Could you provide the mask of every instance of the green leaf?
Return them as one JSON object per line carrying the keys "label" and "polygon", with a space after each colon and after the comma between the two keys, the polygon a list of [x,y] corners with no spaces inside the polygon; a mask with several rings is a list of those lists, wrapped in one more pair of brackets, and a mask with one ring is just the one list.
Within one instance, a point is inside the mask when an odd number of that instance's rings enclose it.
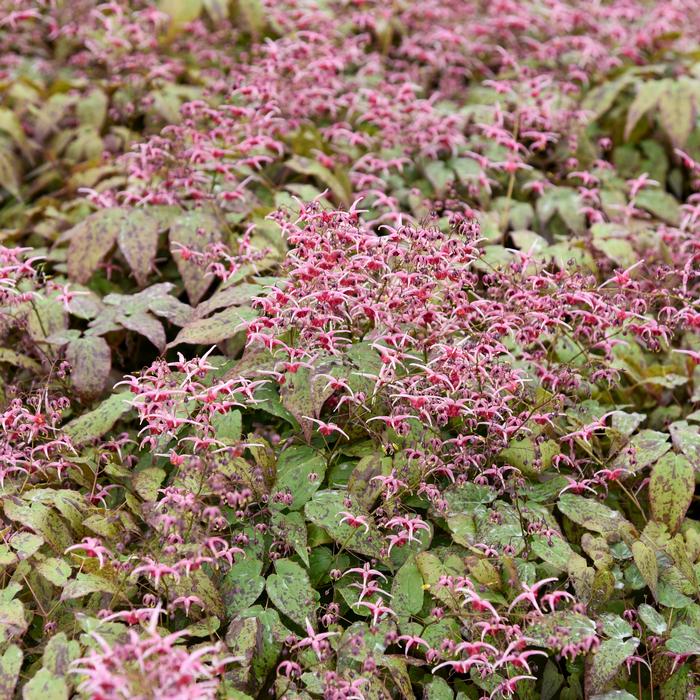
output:
{"label": "green leaf", "polygon": [[[196,305],[208,290],[214,278],[212,274],[207,274],[205,268],[198,263],[196,258],[185,258],[179,251],[181,246],[188,250],[200,253],[204,251],[208,245],[221,241],[220,225],[215,217],[200,210],[182,213],[171,226],[169,234],[170,248],[186,290],[191,304]],[[179,0],[172,0],[175,4],[179,4]]]}
{"label": "green leaf", "polygon": [[423,700],[453,700],[454,694],[450,686],[446,680],[438,676],[434,676],[429,682],[424,685],[424,689]]}
{"label": "green leaf", "polygon": [[253,604],[265,588],[265,580],[261,573],[264,564],[259,560],[246,557],[234,563],[225,576],[221,585],[222,596],[227,616],[232,617]]}
{"label": "green leaf", "polygon": [[665,222],[675,226],[679,226],[681,215],[680,204],[672,195],[659,189],[643,189],[635,198],[636,205],[652,214]]}
{"label": "green leaf", "polygon": [[141,311],[136,313],[126,314],[118,313],[115,318],[115,321],[125,328],[146,337],[159,351],[163,351],[166,346],[166,336],[165,331],[161,322],[151,314],[145,311]]}
{"label": "green leaf", "polygon": [[432,160],[424,166],[425,175],[437,195],[443,195],[446,191],[449,185],[453,183],[455,179],[455,173],[445,162],[438,160]]}
{"label": "green leaf", "polygon": [[24,532],[15,532],[9,540],[10,546],[18,553],[20,560],[28,558],[35,554],[44,543],[44,539],[41,537],[32,533]]}
{"label": "green leaf", "polygon": [[660,689],[661,700],[687,700],[691,690],[691,684],[695,687],[693,680],[692,673],[689,664],[681,664],[670,677],[661,684]]}
{"label": "green leaf", "polygon": [[61,596],[61,600],[68,600],[82,597],[95,592],[102,592],[114,594],[119,590],[116,581],[105,576],[96,574],[79,572],[74,579],[69,581],[64,587]]}
{"label": "green leaf", "polygon": [[19,675],[23,659],[23,654],[21,649],[15,645],[11,645],[5,651],[0,660],[0,697],[9,699],[14,697],[14,691]]}
{"label": "green leaf", "polygon": [[695,489],[695,478],[692,463],[683,455],[668,453],[653,466],[649,486],[649,498],[653,517],[655,521],[666,525],[671,533],[676,532],[680,527],[693,497]]}
{"label": "green leaf", "polygon": [[275,562],[276,573],[269,576],[266,582],[266,588],[269,598],[278,610],[303,628],[307,619],[313,623],[320,598],[319,594],[311,585],[307,572],[299,565],[288,559],[280,559]]}
{"label": "green leaf", "polygon": [[254,37],[258,37],[264,29],[266,24],[266,10],[265,6],[261,0],[236,0],[236,6],[239,14],[247,29]]}
{"label": "green leaf", "polygon": [[111,350],[104,338],[96,336],[88,336],[71,341],[66,348],[66,358],[71,366],[71,380],[80,397],[88,400],[99,396],[105,388],[111,367]]}
{"label": "green leaf", "polygon": [[526,635],[534,639],[536,644],[550,648],[550,638],[554,636],[562,640],[562,644],[576,644],[584,641],[596,635],[596,624],[589,618],[579,613],[564,610],[544,615],[534,620],[527,630]]}
{"label": "green leaf", "polygon": [[547,660],[542,678],[542,687],[540,700],[551,700],[554,698],[564,682],[564,676],[560,674],[556,666],[551,660]]}
{"label": "green leaf", "polygon": [[326,470],[326,459],[322,453],[307,446],[295,446],[284,449],[280,454],[277,463],[277,476],[273,493],[289,491],[294,496],[289,509],[296,510],[302,508],[317,491],[324,479]]}
{"label": "green leaf", "polygon": [[35,565],[36,569],[44,578],[55,586],[62,587],[68,580],[71,574],[71,567],[65,560],[57,558],[49,558],[40,562]]}
{"label": "green leaf", "polygon": [[28,370],[34,373],[37,373],[41,371],[41,365],[31,358],[7,348],[0,348],[0,362],[8,363],[16,367]]}
{"label": "green leaf", "polygon": [[414,556],[410,556],[397,571],[392,582],[392,606],[397,615],[401,617],[417,614],[422,609],[424,596],[423,587],[423,579]]}
{"label": "green leaf", "polygon": [[617,673],[626,659],[633,654],[639,644],[639,639],[631,638],[624,641],[617,639],[610,639],[603,642],[597,650],[591,656],[586,668],[586,689],[588,694],[595,694],[604,690],[607,685]]}
{"label": "green leaf", "polygon": [[609,613],[605,613],[600,616],[601,630],[608,637],[623,640],[629,637],[633,636],[633,630],[630,624],[620,616]]}
{"label": "green leaf", "polygon": [[695,125],[696,110],[695,97],[685,84],[679,81],[671,81],[667,88],[661,96],[659,102],[659,122],[674,147],[680,149],[684,148]]}
{"label": "green leaf", "polygon": [[665,633],[667,629],[667,625],[666,621],[660,613],[648,604],[644,603],[638,606],[639,617],[649,630],[656,635],[661,635]]}
{"label": "green leaf", "polygon": [[210,423],[215,431],[215,438],[227,444],[233,444],[240,440],[242,431],[242,413],[238,410],[229,410],[226,414],[217,413],[210,419]]}
{"label": "green leaf", "polygon": [[635,81],[634,77],[628,73],[624,73],[622,76],[614,80],[605,82],[588,93],[582,103],[582,108],[591,114],[591,120],[596,121],[608,111],[613,105],[623,90]]}
{"label": "green leaf", "polygon": [[636,95],[628,110],[624,133],[624,139],[629,139],[630,135],[641,118],[653,107],[657,104],[665,90],[666,81],[647,81],[639,85]]}
{"label": "green leaf", "polygon": [[128,392],[121,392],[112,395],[106,399],[94,410],[79,416],[61,428],[62,432],[69,437],[74,445],[79,446],[101,437],[113,427],[117,420],[132,408],[129,402],[132,397]]}
{"label": "green leaf", "polygon": [[339,201],[343,204],[349,204],[351,195],[350,188],[350,184],[347,177],[338,172],[334,173],[330,169],[311,159],[301,156],[294,156],[285,162],[285,166],[298,173],[314,177],[324,185],[328,187]]}
{"label": "green leaf", "polygon": [[24,700],[68,700],[69,694],[68,687],[64,679],[52,673],[47,668],[41,668],[34,676],[24,687],[22,696]]}
{"label": "green leaf", "polygon": [[700,655],[700,630],[696,627],[684,624],[673,626],[670,637],[666,642],[666,646],[668,650],[675,654],[681,654]]}
{"label": "green leaf", "polygon": [[62,304],[55,298],[49,298],[38,296],[34,301],[27,317],[27,331],[32,340],[39,342],[43,342],[55,334],[63,332],[67,326],[67,316]]}

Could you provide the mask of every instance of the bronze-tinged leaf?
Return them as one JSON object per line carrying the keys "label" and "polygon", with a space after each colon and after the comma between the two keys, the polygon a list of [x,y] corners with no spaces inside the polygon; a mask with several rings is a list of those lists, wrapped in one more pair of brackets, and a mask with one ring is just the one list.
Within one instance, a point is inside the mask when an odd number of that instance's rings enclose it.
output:
{"label": "bronze-tinged leaf", "polygon": [[71,341],[66,348],[66,358],[71,366],[71,378],[74,386],[81,398],[88,399],[97,397],[105,388],[111,367],[111,352],[108,344],[103,338],[96,336],[88,336]]}
{"label": "bronze-tinged leaf", "polygon": [[129,213],[128,219],[120,227],[117,240],[119,248],[134,274],[135,279],[140,286],[144,286],[147,282],[149,274],[153,268],[157,250],[160,223],[146,211],[141,209],[132,209]]}
{"label": "bronze-tinged leaf", "polygon": [[83,284],[87,283],[104,257],[108,254],[115,244],[121,228],[126,225],[131,212],[121,208],[108,208],[93,213],[61,236],[59,242],[68,240],[67,264],[69,277]]}
{"label": "bronze-tinged leaf", "polygon": [[184,213],[171,225],[169,234],[170,248],[181,276],[191,304],[195,305],[200,301],[211,285],[214,278],[211,274],[207,274],[205,267],[199,264],[199,256],[195,255],[190,257],[187,252],[201,253],[211,244],[221,241],[221,226],[215,217],[200,210]]}
{"label": "bronze-tinged leaf", "polygon": [[665,524],[671,533],[676,532],[680,527],[693,497],[695,486],[694,469],[689,460],[683,455],[668,453],[656,462],[652,469],[649,487],[649,496],[652,514],[655,521]]}

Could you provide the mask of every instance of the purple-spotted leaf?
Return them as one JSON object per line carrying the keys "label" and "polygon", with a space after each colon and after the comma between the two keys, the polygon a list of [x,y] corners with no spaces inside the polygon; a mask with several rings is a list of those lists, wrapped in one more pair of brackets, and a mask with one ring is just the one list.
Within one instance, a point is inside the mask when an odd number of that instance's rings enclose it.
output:
{"label": "purple-spotted leaf", "polygon": [[153,267],[157,249],[160,223],[145,210],[139,209],[132,209],[129,213],[128,224],[120,227],[117,240],[119,248],[130,267],[138,284],[144,286]]}
{"label": "purple-spotted leaf", "polygon": [[108,344],[103,338],[96,336],[88,336],[73,340],[66,346],[66,358],[71,366],[71,379],[76,390],[81,397],[88,400],[97,397],[104,390],[111,367],[111,352]]}
{"label": "purple-spotted leaf", "polygon": [[174,341],[170,343],[171,347],[182,343],[199,344],[214,344],[231,337],[245,329],[247,322],[257,317],[257,313],[249,307],[232,307],[207,318],[190,321],[183,326]]}
{"label": "purple-spotted leaf", "polygon": [[10,698],[14,697],[14,691],[19,675],[23,659],[23,652],[17,645],[11,645],[6,649],[4,653],[0,658],[0,697],[6,698]]}
{"label": "purple-spotted leaf", "polygon": [[115,320],[124,327],[145,337],[160,351],[164,350],[166,345],[166,338],[165,331],[161,322],[148,312],[140,312],[130,315],[118,315]]}
{"label": "purple-spotted leaf", "polygon": [[87,283],[104,257],[108,254],[113,247],[120,233],[121,227],[129,228],[130,211],[116,207],[100,210],[92,214],[61,236],[59,241],[69,240],[67,257],[68,271],[70,278],[82,283]]}
{"label": "purple-spotted leaf", "polygon": [[668,453],[656,462],[652,469],[649,487],[649,497],[653,519],[657,522],[665,524],[671,533],[676,532],[680,527],[693,497],[695,488],[695,480],[693,466],[686,456],[673,453]]}
{"label": "purple-spotted leaf", "polygon": [[655,598],[658,596],[658,583],[659,571],[655,551],[649,546],[641,541],[637,541],[632,544],[631,548],[635,563],[642,577]]}
{"label": "purple-spotted leaf", "polygon": [[15,599],[7,600],[0,598],[0,644],[4,644],[8,641],[16,637],[21,637],[28,628],[28,623],[25,616],[25,609],[23,603],[19,600]]}
{"label": "purple-spotted leaf", "polygon": [[295,562],[289,559],[278,559],[275,563],[275,569],[276,573],[269,576],[266,582],[266,589],[270,599],[280,613],[284,614],[304,629],[307,619],[313,624],[320,597],[319,593],[311,586],[307,571]]}
{"label": "purple-spotted leaf", "polygon": [[131,410],[130,402],[132,395],[127,392],[113,394],[91,411],[80,415],[62,427],[62,433],[69,437],[74,445],[81,445],[101,437],[110,430],[121,416]]}
{"label": "purple-spotted leaf", "polygon": [[193,211],[182,214],[171,226],[169,236],[170,248],[181,276],[191,304],[196,305],[208,290],[214,279],[211,274],[207,274],[205,266],[201,264],[199,255],[211,244],[221,241],[221,225],[214,216],[201,211]]}
{"label": "purple-spotted leaf", "polygon": [[629,656],[633,655],[639,644],[639,640],[633,637],[623,641],[617,638],[605,640],[597,650],[587,658],[585,677],[587,696],[593,695],[604,690],[622,667],[623,663]]}

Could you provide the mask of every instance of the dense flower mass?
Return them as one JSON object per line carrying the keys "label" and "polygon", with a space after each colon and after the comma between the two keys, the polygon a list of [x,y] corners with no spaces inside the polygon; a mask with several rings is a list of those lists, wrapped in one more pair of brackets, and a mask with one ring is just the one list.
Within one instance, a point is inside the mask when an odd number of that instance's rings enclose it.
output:
{"label": "dense flower mass", "polygon": [[0,0],[0,696],[113,700],[377,699],[694,698],[700,673],[700,524],[696,486],[700,464],[700,4],[693,0],[486,0],[119,0]]}

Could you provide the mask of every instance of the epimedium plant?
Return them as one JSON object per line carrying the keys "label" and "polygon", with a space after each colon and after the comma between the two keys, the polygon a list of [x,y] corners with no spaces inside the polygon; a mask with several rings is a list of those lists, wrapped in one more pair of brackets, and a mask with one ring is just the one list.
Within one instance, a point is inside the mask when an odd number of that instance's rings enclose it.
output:
{"label": "epimedium plant", "polygon": [[542,698],[691,697],[698,676],[700,543],[695,488],[700,457],[697,205],[697,11],[696,3],[438,3],[201,1],[45,4],[11,1],[2,21],[0,318],[2,322],[0,688],[7,697],[175,698]]}

